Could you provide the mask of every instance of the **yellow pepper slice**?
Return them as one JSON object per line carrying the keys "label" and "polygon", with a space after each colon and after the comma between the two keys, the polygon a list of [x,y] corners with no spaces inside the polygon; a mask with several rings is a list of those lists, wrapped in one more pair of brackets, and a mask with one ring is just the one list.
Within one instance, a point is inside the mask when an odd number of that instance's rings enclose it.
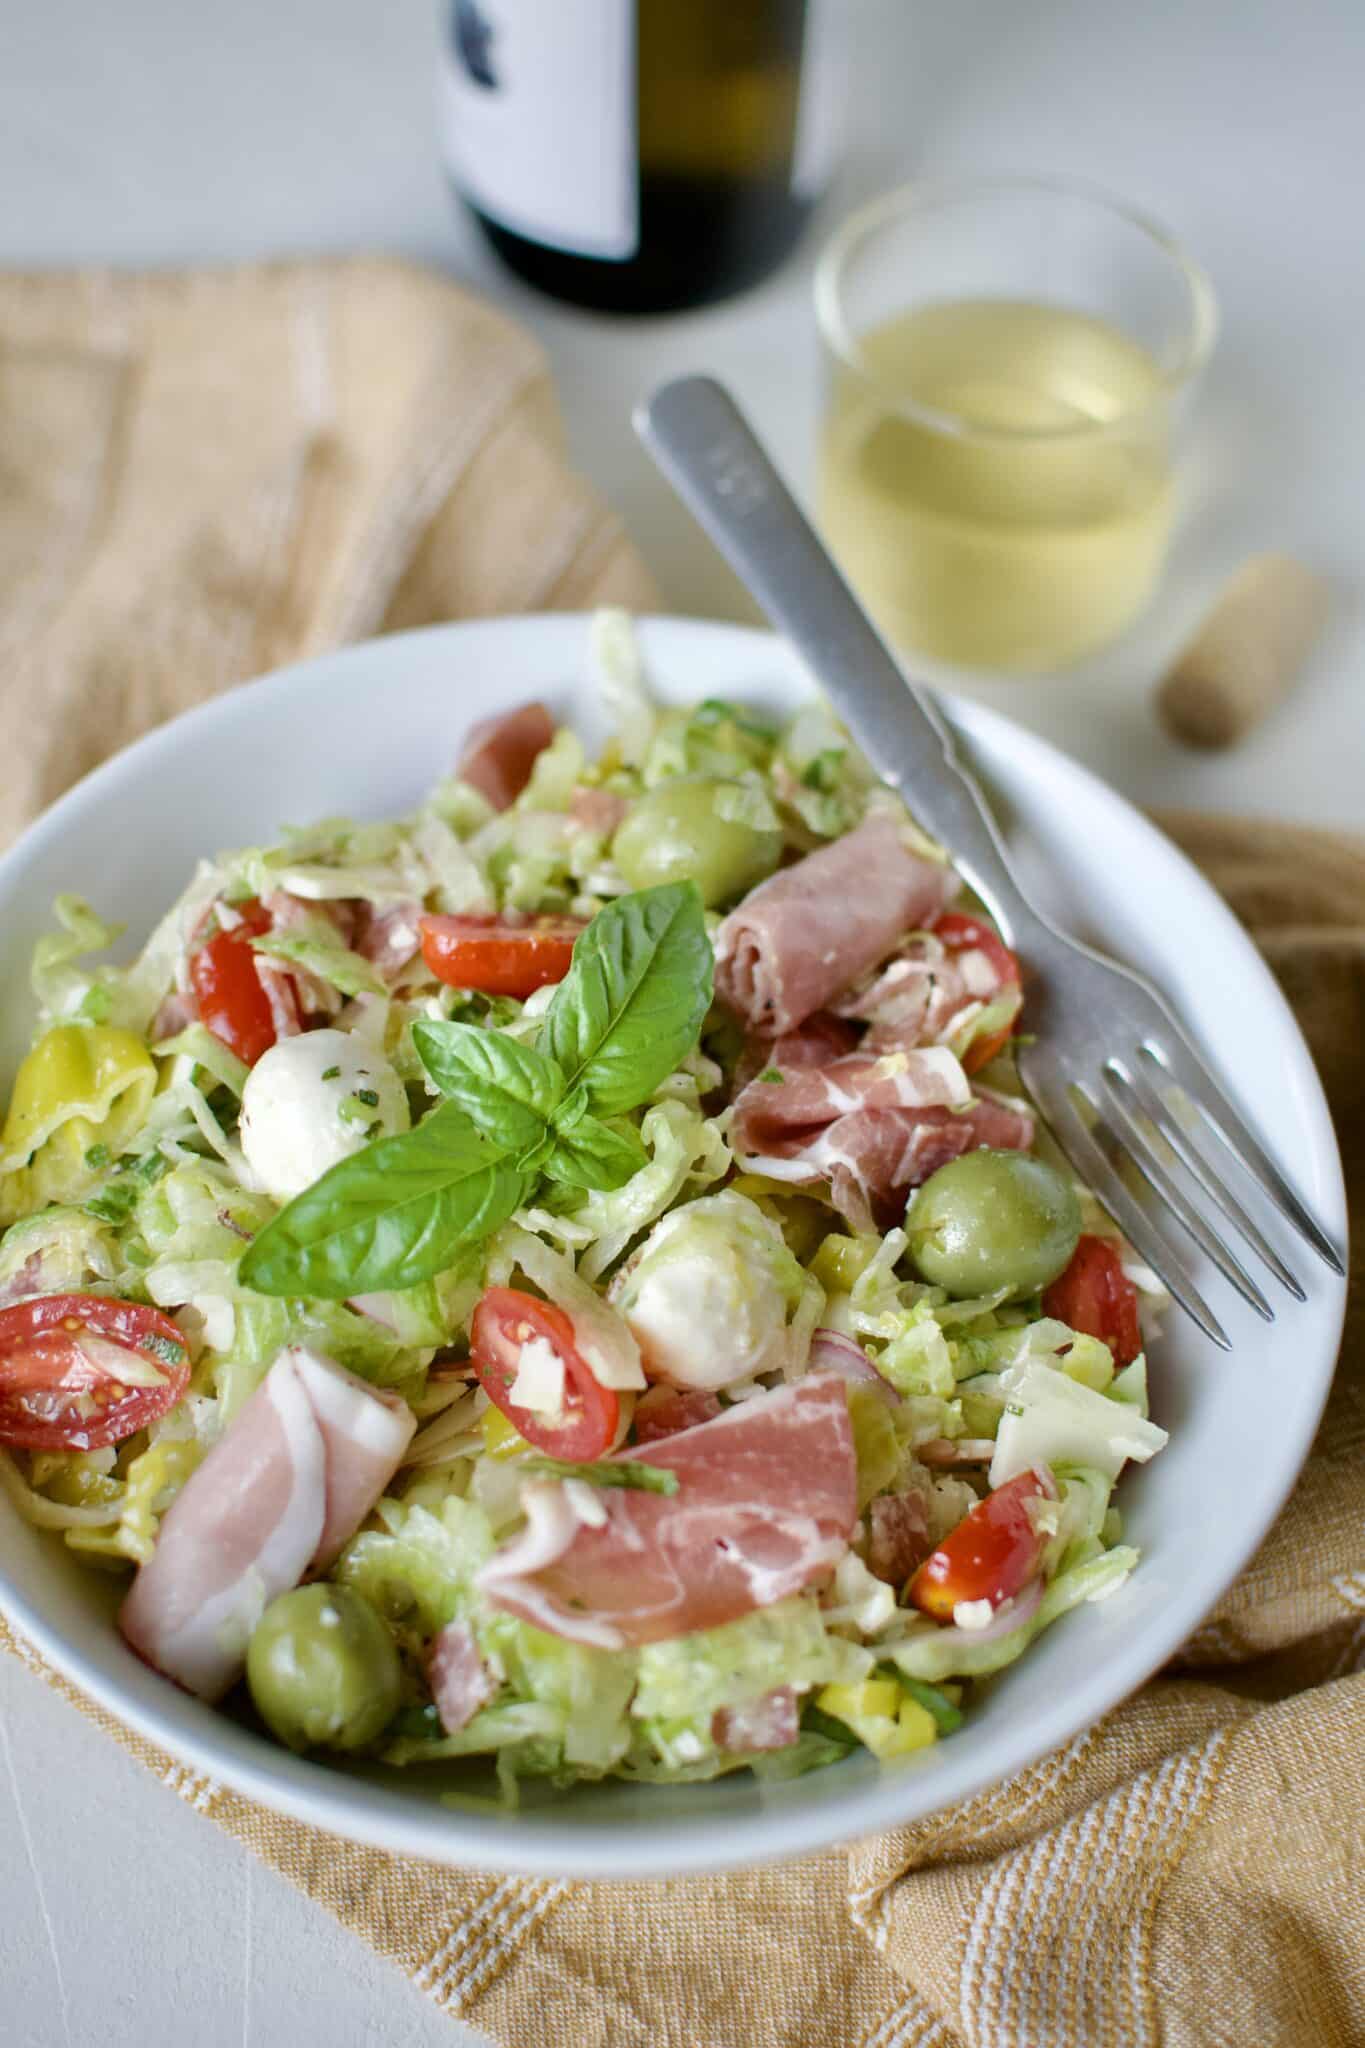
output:
{"label": "yellow pepper slice", "polygon": [[939,1731],[932,1715],[916,1701],[904,1694],[895,1679],[873,1678],[856,1685],[827,1685],[816,1695],[815,1704],[824,1713],[844,1722],[879,1760],[886,1761],[926,1748],[936,1740]]}
{"label": "yellow pepper slice", "polygon": [[480,1429],[484,1442],[485,1453],[494,1459],[505,1460],[514,1458],[533,1448],[501,1411],[491,1405],[480,1418]]}
{"label": "yellow pepper slice", "polygon": [[126,1486],[122,1511],[118,1524],[108,1529],[77,1528],[65,1531],[67,1545],[91,1558],[140,1564],[148,1561],[153,1552],[161,1516],[204,1456],[203,1447],[193,1439],[161,1439],[132,1459],[125,1474]]}
{"label": "yellow pepper slice", "polygon": [[115,1158],[142,1125],[158,1083],[155,1065],[145,1045],[132,1033],[112,1027],[69,1024],[53,1027],[40,1038],[19,1067],[0,1139],[8,1170],[0,1181],[0,1217],[7,1221],[44,1202],[77,1199],[91,1187],[95,1177],[84,1156],[98,1142]]}
{"label": "yellow pepper slice", "polygon": [[870,1678],[854,1685],[836,1684],[826,1685],[816,1697],[815,1703],[821,1712],[848,1722],[873,1716],[892,1717],[896,1714],[901,1697],[901,1690],[896,1680],[889,1678]]}

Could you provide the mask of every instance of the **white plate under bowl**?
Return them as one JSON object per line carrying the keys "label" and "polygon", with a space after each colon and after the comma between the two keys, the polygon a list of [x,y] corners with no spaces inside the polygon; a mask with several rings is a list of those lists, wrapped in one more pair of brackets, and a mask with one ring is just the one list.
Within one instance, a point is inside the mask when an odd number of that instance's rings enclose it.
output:
{"label": "white plate under bowl", "polygon": [[[1267,1328],[1214,1277],[1202,1276],[1236,1344],[1227,1357],[1175,1315],[1152,1361],[1154,1414],[1173,1433],[1168,1449],[1120,1488],[1127,1533],[1143,1550],[1141,1567],[1113,1598],[1065,1617],[995,1684],[958,1734],[900,1766],[880,1767],[866,1754],[792,1782],[762,1786],[746,1774],[692,1787],[598,1786],[528,1798],[518,1814],[444,1802],[432,1775],[345,1771],[292,1755],[164,1682],[133,1657],[111,1625],[115,1587],[4,1507],[0,1517],[0,1605],[59,1670],[127,1723],[213,1779],[325,1829],[405,1854],[462,1864],[577,1877],[669,1876],[790,1856],[916,1818],[1008,1778],[1103,1715],[1173,1653],[1250,1556],[1289,1491],[1310,1443],[1331,1378],[1343,1317],[1344,1285],[1302,1247],[1285,1245],[1309,1294],[1303,1307],[1277,1294],[1278,1321]],[[439,628],[362,645],[276,674],[179,719],[101,767],[50,810],[0,862],[0,972],[11,997],[0,1020],[0,1075],[7,1081],[29,1038],[28,959],[58,891],[83,892],[139,942],[203,853],[273,838],[279,826],[340,812],[376,819],[406,810],[453,760],[470,721],[536,694],[595,741],[602,727],[585,680],[585,620],[543,616]],[[1287,1004],[1247,938],[1214,893],[1166,839],[1086,771],[996,714],[960,701],[950,707],[994,792],[1014,845],[1043,903],[1166,988],[1328,1230],[1344,1239],[1344,1200],[1338,1154],[1319,1082]],[[673,702],[722,693],[786,711],[808,687],[797,661],[770,634],[663,618],[642,628],[653,686]]]}

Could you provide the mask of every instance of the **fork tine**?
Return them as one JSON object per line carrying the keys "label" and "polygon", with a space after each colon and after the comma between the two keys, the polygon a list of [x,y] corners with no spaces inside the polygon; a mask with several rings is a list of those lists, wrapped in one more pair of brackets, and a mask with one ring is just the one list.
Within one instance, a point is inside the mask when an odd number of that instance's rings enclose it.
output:
{"label": "fork tine", "polygon": [[1100,1127],[1127,1156],[1160,1200],[1164,1202],[1243,1299],[1267,1322],[1275,1321],[1273,1309],[1239,1259],[1221,1240],[1162,1165],[1120,1091],[1114,1072],[1107,1066],[1104,1075],[1114,1122],[1101,1122]]}
{"label": "fork tine", "polygon": [[1127,1238],[1161,1279],[1174,1299],[1217,1346],[1230,1352],[1232,1346],[1224,1330],[1203,1299],[1176,1253],[1124,1183],[1081,1118],[1062,1087],[1049,1086],[1046,1101],[1039,1095],[1039,1105],[1053,1135],[1082,1181],[1091,1187],[1118,1223]]}
{"label": "fork tine", "polygon": [[1168,1078],[1180,1085],[1223,1142],[1333,1272],[1343,1276],[1345,1269],[1338,1251],[1215,1082],[1204,1063],[1175,1031],[1168,1033],[1165,1044],[1149,1038],[1141,1045],[1142,1054]]}
{"label": "fork tine", "polygon": [[1112,1089],[1118,1076],[1140,1110],[1149,1119],[1206,1195],[1221,1209],[1279,1281],[1297,1301],[1306,1301],[1306,1293],[1296,1276],[1272,1246],[1235,1195],[1223,1181],[1143,1072],[1112,1060],[1105,1070]]}

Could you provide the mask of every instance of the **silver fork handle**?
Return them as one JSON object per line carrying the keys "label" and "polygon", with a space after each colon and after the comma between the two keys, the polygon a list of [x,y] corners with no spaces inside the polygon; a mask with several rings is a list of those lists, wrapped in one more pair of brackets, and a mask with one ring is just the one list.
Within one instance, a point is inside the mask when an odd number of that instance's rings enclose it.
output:
{"label": "silver fork handle", "polygon": [[723,386],[710,377],[694,376],[662,386],[635,411],[636,431],[690,510],[773,621],[795,645],[881,775],[896,787],[916,819],[950,849],[956,863],[996,916],[1012,944],[1046,943],[1047,927],[1025,898],[1009,870],[1001,838],[978,783],[961,761],[951,729],[918,686],[906,678]]}

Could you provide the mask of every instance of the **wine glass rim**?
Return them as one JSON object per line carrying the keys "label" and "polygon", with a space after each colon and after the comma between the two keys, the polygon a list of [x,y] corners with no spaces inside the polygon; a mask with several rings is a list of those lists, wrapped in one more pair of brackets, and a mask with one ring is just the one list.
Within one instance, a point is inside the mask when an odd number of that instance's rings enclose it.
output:
{"label": "wine glass rim", "polygon": [[[1156,219],[1104,189],[1079,179],[1030,175],[986,174],[939,180],[913,180],[885,192],[854,211],[828,239],[817,260],[813,283],[818,331],[835,357],[869,386],[879,391],[896,411],[943,434],[976,441],[1038,442],[1095,437],[1131,427],[1134,420],[1190,383],[1207,362],[1218,331],[1217,301],[1208,275],[1175,235]],[[860,339],[848,323],[842,286],[844,267],[857,247],[874,231],[898,218],[929,213],[960,202],[1030,192],[1086,202],[1131,228],[1167,258],[1185,288],[1187,311],[1184,341],[1173,362],[1157,365],[1154,389],[1107,419],[1023,428],[984,425],[955,412],[930,406],[883,380],[867,362]]]}

